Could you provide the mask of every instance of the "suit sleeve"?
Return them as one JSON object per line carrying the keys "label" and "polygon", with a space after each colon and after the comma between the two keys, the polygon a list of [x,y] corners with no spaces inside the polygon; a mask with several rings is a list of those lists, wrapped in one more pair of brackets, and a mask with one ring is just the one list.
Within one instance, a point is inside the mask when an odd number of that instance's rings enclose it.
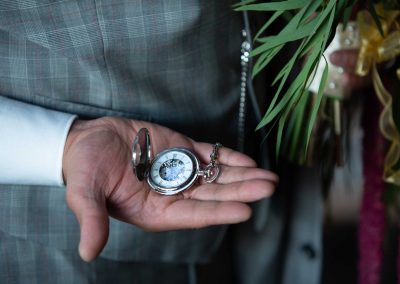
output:
{"label": "suit sleeve", "polygon": [[64,146],[70,127],[77,116],[72,114],[63,113],[9,99],[0,95],[0,184],[54,185],[60,186],[64,185],[62,173],[62,162]]}

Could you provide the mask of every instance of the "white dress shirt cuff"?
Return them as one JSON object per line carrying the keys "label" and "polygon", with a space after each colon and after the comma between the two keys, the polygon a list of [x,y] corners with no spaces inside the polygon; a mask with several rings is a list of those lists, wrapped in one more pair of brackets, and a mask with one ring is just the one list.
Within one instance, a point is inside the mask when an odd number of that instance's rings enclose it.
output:
{"label": "white dress shirt cuff", "polygon": [[0,184],[24,184],[37,185],[60,186],[64,185],[62,170],[62,162],[65,142],[70,128],[77,116],[70,114],[49,110],[44,108],[16,101],[0,96]]}

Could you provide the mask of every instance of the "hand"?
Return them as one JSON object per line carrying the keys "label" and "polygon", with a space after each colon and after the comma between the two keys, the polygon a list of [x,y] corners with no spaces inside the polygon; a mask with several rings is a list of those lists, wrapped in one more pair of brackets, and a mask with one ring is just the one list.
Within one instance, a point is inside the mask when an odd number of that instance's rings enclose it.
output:
{"label": "hand", "polygon": [[342,76],[342,83],[345,90],[350,91],[355,91],[367,87],[372,83],[369,76],[362,77],[355,74],[355,71],[358,58],[358,50],[352,49],[348,49],[346,50],[339,50],[332,53],[329,58],[334,65],[339,66],[343,68],[344,72]]}
{"label": "hand", "polygon": [[115,118],[102,118],[90,121],[76,121],[72,126],[65,145],[63,163],[63,172],[67,187],[66,196],[67,202],[79,221],[81,234],[79,248],[80,256],[86,261],[91,261],[99,254],[107,242],[108,234],[109,216],[140,227],[149,231],[157,231],[204,227],[211,225],[237,223],[247,220],[251,214],[250,207],[244,202],[250,202],[271,196],[278,176],[270,172],[256,168],[255,162],[248,156],[224,147],[219,150],[219,163],[223,165],[221,169],[221,175],[215,183],[210,184],[199,182],[191,188],[176,196],[163,196],[151,191],[147,183],[138,181],[133,173],[131,163],[131,147],[134,138],[140,128],[145,127],[149,129],[152,141],[152,152],[157,153],[166,148],[175,147],[191,148],[205,164],[209,162],[209,156],[212,150],[212,144],[198,143],[169,129],[151,123]]}

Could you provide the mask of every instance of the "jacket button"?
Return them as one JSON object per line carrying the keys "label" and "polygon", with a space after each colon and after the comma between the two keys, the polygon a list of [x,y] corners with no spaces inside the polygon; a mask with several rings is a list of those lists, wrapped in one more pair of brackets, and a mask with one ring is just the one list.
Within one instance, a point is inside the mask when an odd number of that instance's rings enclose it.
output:
{"label": "jacket button", "polygon": [[315,248],[310,243],[306,243],[301,246],[301,250],[305,255],[308,259],[312,260],[316,258],[317,254]]}

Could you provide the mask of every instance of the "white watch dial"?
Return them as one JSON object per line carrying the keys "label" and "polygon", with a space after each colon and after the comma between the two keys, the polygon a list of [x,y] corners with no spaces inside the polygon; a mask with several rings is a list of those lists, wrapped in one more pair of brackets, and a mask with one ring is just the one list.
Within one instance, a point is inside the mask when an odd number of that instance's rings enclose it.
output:
{"label": "white watch dial", "polygon": [[153,162],[150,171],[149,176],[152,186],[160,189],[168,191],[168,189],[180,191],[180,187],[184,187],[187,183],[192,181],[197,171],[197,167],[195,159],[190,156],[194,156],[190,152],[179,149],[172,149],[163,152],[159,154]]}

